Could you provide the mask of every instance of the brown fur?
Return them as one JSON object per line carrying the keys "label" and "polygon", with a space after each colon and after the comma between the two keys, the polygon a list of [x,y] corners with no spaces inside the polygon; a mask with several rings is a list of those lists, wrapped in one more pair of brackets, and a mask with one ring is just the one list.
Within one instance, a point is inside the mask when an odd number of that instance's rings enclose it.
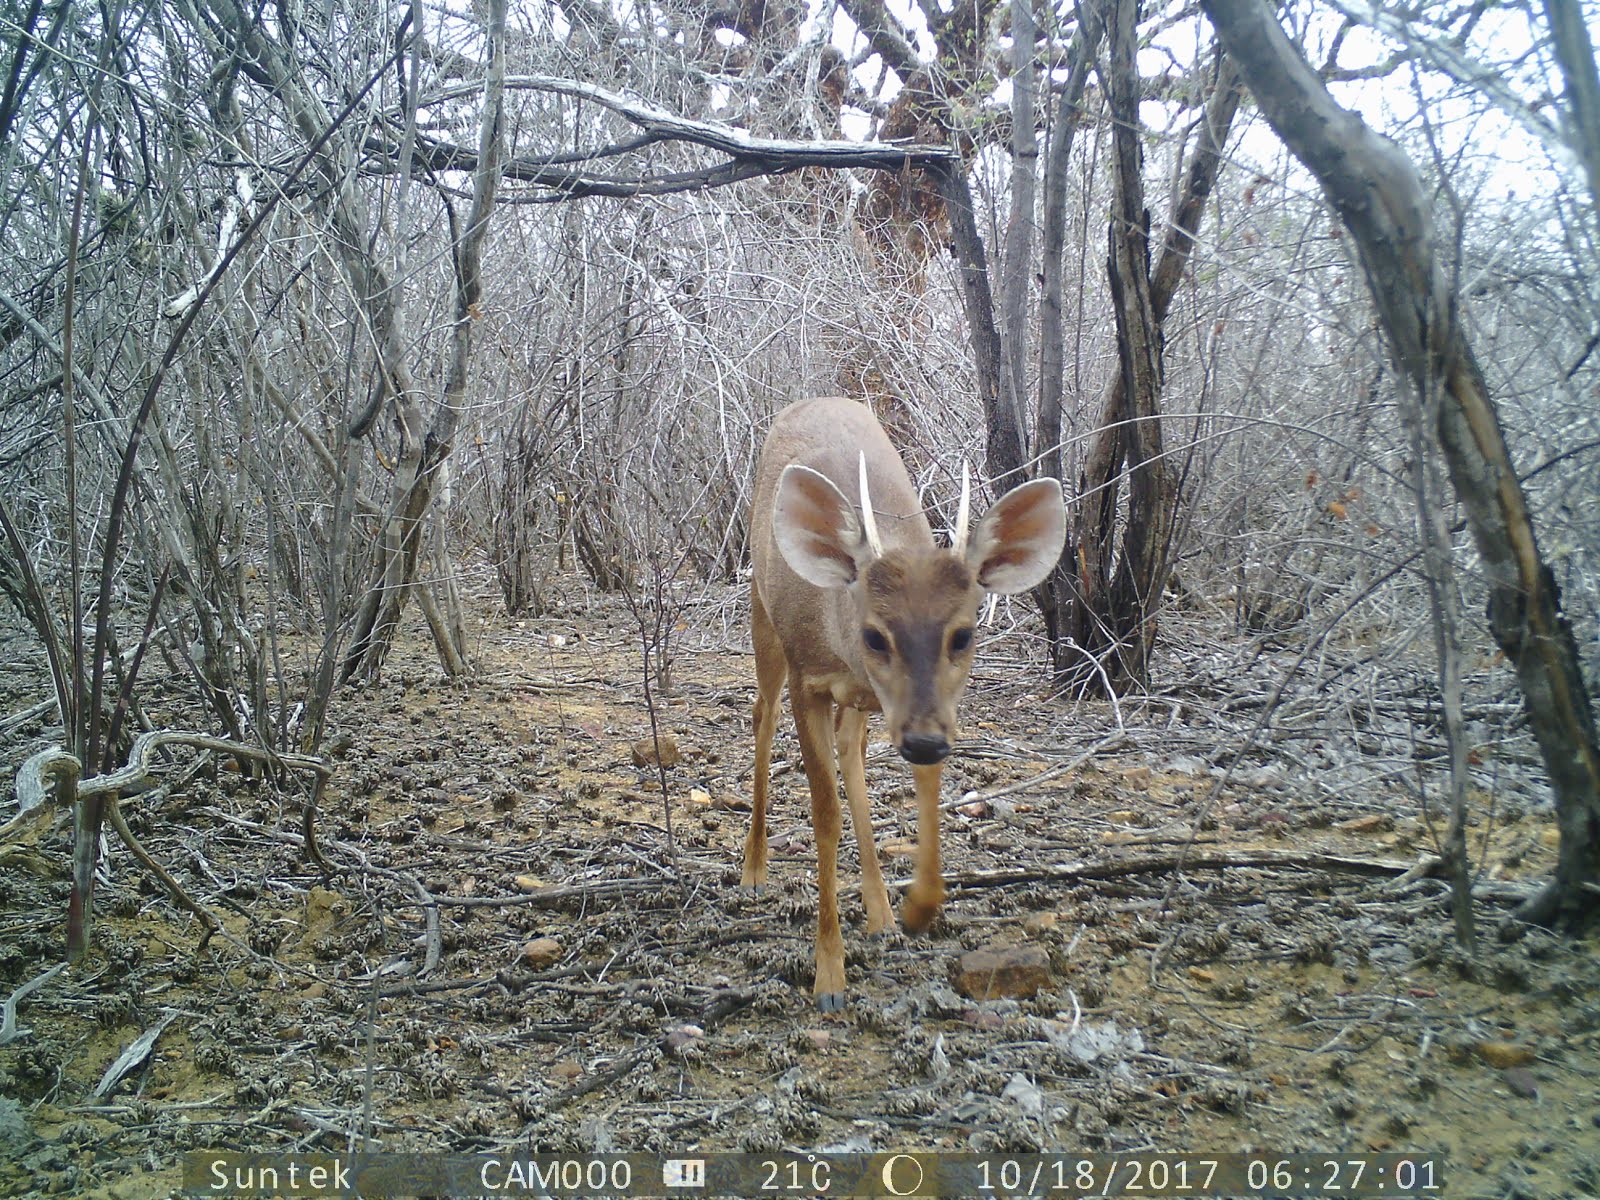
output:
{"label": "brown fur", "polygon": [[[810,798],[819,858],[815,994],[824,1011],[843,1007],[844,957],[837,907],[837,850],[841,829],[837,775],[842,771],[861,858],[868,931],[880,934],[893,920],[874,842],[864,775],[867,712],[883,711],[890,740],[913,764],[919,810],[916,873],[903,910],[907,927],[920,933],[932,922],[943,896],[938,836],[941,760],[956,739],[956,709],[974,657],[970,633],[984,589],[979,580],[1014,552],[994,530],[1004,525],[1038,523],[1031,509],[1061,493],[1022,495],[1017,509],[980,522],[984,551],[964,558],[936,543],[904,464],[866,407],[845,399],[801,401],[777,415],[758,462],[751,527],[754,574],[751,605],[757,681],[752,821],[745,845],[742,885],[760,889],[768,872],[766,815],[772,743],[783,686],[788,687]],[[881,557],[865,535],[858,473],[864,460],[874,520],[882,540]],[[951,636],[967,629],[968,644],[956,649]],[[1065,529],[1058,511],[1053,528]]]}

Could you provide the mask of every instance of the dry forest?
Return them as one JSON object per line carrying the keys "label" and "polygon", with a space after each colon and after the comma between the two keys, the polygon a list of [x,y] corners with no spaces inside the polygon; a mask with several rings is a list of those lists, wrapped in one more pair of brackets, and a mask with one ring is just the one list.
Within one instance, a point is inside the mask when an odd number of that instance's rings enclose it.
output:
{"label": "dry forest", "polygon": [[[540,1153],[1426,1153],[1439,1157],[1450,1200],[1600,1199],[1600,740],[1600,83],[1596,0],[1285,0],[473,0],[0,0],[0,1158],[0,1195],[147,1199],[178,1193],[187,1151]],[[974,514],[1025,480],[1061,482],[1066,543],[1036,587],[985,601],[939,805],[946,901],[927,931],[867,934],[860,851],[847,823],[838,861],[848,991],[837,1012],[814,1004],[817,843],[794,724],[777,723],[763,891],[739,887],[753,782],[752,508],[757,454],[775,413],[803,396],[848,396],[877,414],[942,537],[970,465]],[[864,763],[878,860],[898,915],[918,852],[915,776],[875,720]]]}

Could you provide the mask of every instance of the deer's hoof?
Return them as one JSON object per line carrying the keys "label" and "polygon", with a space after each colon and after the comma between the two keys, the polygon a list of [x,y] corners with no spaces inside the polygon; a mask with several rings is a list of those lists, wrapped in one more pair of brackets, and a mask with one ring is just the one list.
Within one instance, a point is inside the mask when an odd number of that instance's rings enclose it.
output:
{"label": "deer's hoof", "polygon": [[820,993],[816,995],[816,1004],[819,1011],[826,1013],[842,1012],[846,1006],[846,993],[842,992],[836,992]]}
{"label": "deer's hoof", "polygon": [[739,886],[740,893],[748,897],[759,897],[764,894],[765,888],[765,883],[742,883]]}
{"label": "deer's hoof", "polygon": [[930,902],[913,896],[908,896],[902,908],[902,917],[905,928],[911,933],[918,934],[926,932],[940,909],[940,898],[936,898]]}

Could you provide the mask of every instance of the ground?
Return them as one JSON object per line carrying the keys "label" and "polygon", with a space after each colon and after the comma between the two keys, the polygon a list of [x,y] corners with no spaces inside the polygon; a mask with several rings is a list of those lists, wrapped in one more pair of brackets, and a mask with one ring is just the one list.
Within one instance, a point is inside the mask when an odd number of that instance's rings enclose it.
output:
{"label": "ground", "polygon": [[[0,1047],[0,1195],[162,1197],[178,1186],[177,1154],[188,1148],[341,1150],[355,1137],[388,1150],[716,1150],[1429,1151],[1443,1156],[1449,1198],[1600,1196],[1600,971],[1592,942],[1514,924],[1512,902],[1551,868],[1556,838],[1548,814],[1477,798],[1477,953],[1457,947],[1444,884],[1413,866],[1433,853],[1429,825],[1401,790],[1347,792],[1337,809],[1270,763],[1221,775],[1230,755],[1172,705],[1126,706],[1121,733],[1109,708],[1040,698],[1041,670],[1010,637],[985,642],[965,709],[963,747],[946,772],[945,864],[952,895],[928,936],[865,936],[853,838],[840,853],[850,1006],[825,1016],[810,1002],[815,857],[792,733],[779,728],[770,886],[758,897],[737,888],[749,788],[752,667],[735,591],[687,607],[674,639],[671,692],[654,691],[656,728],[682,752],[672,767],[635,766],[634,744],[651,738],[636,622],[619,602],[585,595],[539,621],[510,622],[482,604],[473,680],[443,681],[421,629],[407,633],[379,684],[341,697],[329,750],[338,767],[314,821],[331,876],[309,863],[300,843],[302,789],[273,790],[216,761],[181,789],[126,801],[133,832],[224,925],[210,941],[113,840],[90,953],[21,1000],[16,1022],[31,1032]],[[69,821],[15,825],[0,841],[0,999],[62,960]],[[910,773],[886,745],[874,744],[867,767],[887,877],[904,882],[915,838]],[[1048,972],[1033,995],[984,999],[958,973],[963,954],[985,947],[1042,949]],[[167,1017],[149,1057],[97,1095],[108,1065]],[[8,765],[46,743],[42,719],[3,725]],[[7,683],[3,712],[18,713],[45,693]],[[157,687],[149,717],[185,726],[192,715],[163,709]]]}

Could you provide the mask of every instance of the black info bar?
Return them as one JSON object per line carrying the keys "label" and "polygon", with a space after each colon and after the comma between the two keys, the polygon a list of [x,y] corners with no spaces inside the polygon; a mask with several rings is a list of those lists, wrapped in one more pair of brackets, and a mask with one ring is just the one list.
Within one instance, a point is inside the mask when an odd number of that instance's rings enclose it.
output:
{"label": "black info bar", "polygon": [[295,1154],[192,1151],[184,1155],[184,1191],[191,1197],[731,1197],[914,1197],[919,1198],[1054,1197],[1065,1200],[1099,1197],[1442,1197],[1444,1168],[1438,1155],[1422,1153],[1189,1153],[980,1155],[930,1152],[733,1154],[633,1154],[565,1155],[507,1152],[470,1155],[406,1153]]}

